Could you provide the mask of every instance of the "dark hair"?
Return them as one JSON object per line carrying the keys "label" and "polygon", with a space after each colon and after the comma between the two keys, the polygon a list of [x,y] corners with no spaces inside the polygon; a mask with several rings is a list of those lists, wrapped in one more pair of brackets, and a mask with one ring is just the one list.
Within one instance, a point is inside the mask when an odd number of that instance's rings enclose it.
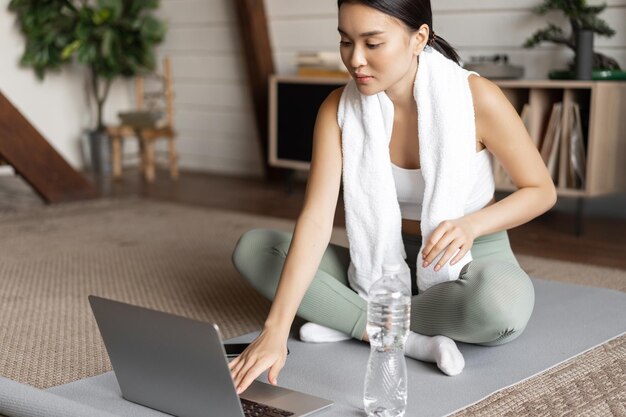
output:
{"label": "dark hair", "polygon": [[338,0],[338,9],[342,4],[351,3],[358,3],[373,8],[398,19],[404,23],[410,30],[417,31],[423,24],[427,24],[430,29],[428,44],[448,58],[460,65],[460,57],[452,46],[446,41],[438,35],[434,36],[434,31],[432,25],[432,13],[430,0]]}

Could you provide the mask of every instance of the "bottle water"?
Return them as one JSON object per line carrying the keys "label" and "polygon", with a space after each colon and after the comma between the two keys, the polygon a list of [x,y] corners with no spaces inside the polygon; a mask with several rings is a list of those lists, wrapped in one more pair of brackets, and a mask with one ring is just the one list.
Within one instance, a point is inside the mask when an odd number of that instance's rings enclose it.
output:
{"label": "bottle water", "polygon": [[399,275],[401,271],[400,265],[383,266],[383,276],[372,285],[369,290],[367,334],[369,338],[371,350],[367,367],[364,389],[364,405],[367,416],[386,417],[401,417],[405,414],[407,402],[407,372],[404,354],[404,346],[409,330],[411,298],[411,292],[402,281]]}

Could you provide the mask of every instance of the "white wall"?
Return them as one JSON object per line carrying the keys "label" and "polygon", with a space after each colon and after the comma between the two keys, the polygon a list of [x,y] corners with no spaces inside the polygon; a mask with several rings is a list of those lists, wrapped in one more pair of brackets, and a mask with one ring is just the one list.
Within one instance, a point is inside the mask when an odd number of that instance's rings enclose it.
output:
{"label": "white wall", "polygon": [[[171,55],[175,82],[175,122],[179,137],[180,168],[249,176],[261,176],[262,165],[235,18],[234,6],[230,0],[163,0],[159,13],[169,26],[166,41],[159,48],[160,58],[165,54]],[[19,67],[18,63],[24,47],[24,40],[15,22],[15,15],[7,10],[8,0],[0,0],[0,89],[72,166],[83,167],[80,142],[82,130],[93,125],[91,113],[86,107],[88,103],[85,87],[85,74],[81,68],[65,68],[59,73],[47,75],[44,82],[39,82],[31,69]],[[134,107],[134,84],[126,79],[114,82],[105,110],[105,123],[118,124],[117,113]],[[132,153],[137,149],[132,143],[125,152]]]}
{"label": "white wall", "polygon": [[[263,171],[234,7],[232,0],[162,0],[160,16],[168,22],[169,29],[165,43],[159,49],[159,53],[171,55],[175,80],[175,120],[179,136],[180,168],[258,177]],[[530,10],[539,0],[522,0],[515,2],[500,0],[486,0],[471,3],[459,0],[433,0],[433,25],[436,32],[456,47],[463,60],[469,60],[470,55],[504,53],[509,54],[511,62],[526,66],[527,78],[545,78],[548,70],[563,67],[573,54],[565,48],[547,45],[529,51],[519,46],[535,29],[544,27],[549,17],[537,17]],[[82,129],[90,125],[90,115],[85,109],[84,74],[76,69],[48,76],[43,84],[37,81],[32,70],[19,68],[17,64],[23,48],[23,39],[15,26],[15,16],[6,10],[7,0],[0,0],[0,88],[73,166],[81,166],[79,139]],[[277,71],[281,73],[295,73],[294,59],[298,51],[315,50],[338,50],[336,0],[266,0],[271,40]],[[612,39],[596,38],[596,49],[617,59],[626,68],[626,0],[608,0],[609,8],[601,15],[618,33]],[[117,112],[133,107],[132,83],[119,81],[114,85],[104,118],[115,124]],[[554,14],[555,21],[564,21]]]}
{"label": "white wall", "polygon": [[178,146],[181,167],[205,171],[247,176],[262,176],[263,168],[248,85],[245,64],[240,42],[233,0],[163,0],[159,15],[168,22],[168,32],[166,40],[160,48],[160,55],[166,54],[171,57],[175,83],[175,121],[179,139]]}
{"label": "white wall", "polygon": [[[15,14],[7,10],[8,0],[0,0],[0,90],[39,131],[58,152],[74,167],[82,167],[82,159],[80,141],[82,130],[95,124],[87,108],[88,102],[84,83],[85,75],[81,68],[67,68],[60,72],[48,74],[42,83],[37,79],[33,69],[19,67],[19,61],[24,49],[24,39],[16,24]],[[113,86],[105,114],[105,120],[114,122],[116,115],[115,108],[128,107],[132,96],[128,83],[119,80]]]}
{"label": "white wall", "polygon": [[[468,63],[472,55],[489,55],[497,53],[509,54],[509,62],[526,67],[525,79],[547,78],[548,70],[566,67],[566,62],[573,57],[573,52],[563,47],[547,44],[531,49],[525,49],[520,46],[535,30],[545,27],[548,20],[563,24],[564,30],[569,30],[565,20],[556,12],[542,17],[532,13],[532,7],[541,3],[541,0],[521,0],[513,2],[505,0],[482,0],[478,2],[469,2],[461,0],[431,0],[433,11],[433,27],[435,32],[456,48],[462,60]],[[279,73],[295,73],[294,59],[298,51],[330,50],[337,51],[339,39],[337,32],[337,0],[266,0],[276,64]],[[626,68],[626,0],[607,0],[608,8],[600,15],[617,33],[611,38],[596,37],[595,49],[616,59],[622,67]],[[589,0],[588,4],[601,4],[603,1]]]}

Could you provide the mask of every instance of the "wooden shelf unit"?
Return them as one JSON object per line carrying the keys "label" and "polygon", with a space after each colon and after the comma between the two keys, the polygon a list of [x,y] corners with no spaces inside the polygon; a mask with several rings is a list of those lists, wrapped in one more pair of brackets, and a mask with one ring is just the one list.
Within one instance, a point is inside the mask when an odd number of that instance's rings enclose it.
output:
{"label": "wooden shelf unit", "polygon": [[[552,107],[555,102],[563,102],[564,107],[573,102],[580,104],[586,159],[586,183],[583,189],[566,188],[561,182],[556,184],[559,196],[580,197],[592,197],[626,191],[626,82],[598,81],[519,80],[494,81],[520,114],[525,103],[529,103],[531,109],[529,134],[535,143],[541,143]],[[497,184],[497,189],[503,191],[513,191],[515,186],[503,184]]]}
{"label": "wooden shelf unit", "polygon": [[[530,105],[531,113],[529,134],[535,143],[541,142],[553,104],[560,101],[566,105],[571,102],[576,102],[580,105],[586,160],[586,181],[584,189],[575,189],[557,185],[558,196],[567,197],[592,197],[622,192],[626,192],[626,82],[613,81],[499,80],[494,81],[520,114],[526,102]],[[278,109],[278,90],[283,86],[303,84],[311,86],[322,85],[335,88],[346,83],[347,79],[291,76],[272,76],[270,82],[270,165],[303,170],[309,169],[310,161],[302,160],[291,160],[279,157],[278,152],[279,133],[277,127]],[[312,136],[312,126],[309,130],[305,127],[297,140],[307,141],[307,146],[311,146]],[[495,184],[498,191],[512,191],[516,189],[513,185]],[[320,103],[310,103],[314,108],[315,115]],[[315,120],[311,120],[311,127]]]}

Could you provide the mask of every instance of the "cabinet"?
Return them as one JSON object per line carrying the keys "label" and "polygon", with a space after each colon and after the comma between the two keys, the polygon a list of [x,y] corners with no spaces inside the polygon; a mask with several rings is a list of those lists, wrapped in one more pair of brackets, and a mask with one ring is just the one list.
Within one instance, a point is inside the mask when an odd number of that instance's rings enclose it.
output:
{"label": "cabinet", "polygon": [[[592,197],[621,192],[626,192],[626,82],[592,81],[512,80],[495,81],[520,115],[524,107],[528,103],[528,131],[535,143],[541,144],[554,103],[562,102],[565,109],[573,102],[579,105],[585,158],[585,186],[575,188],[567,185],[562,175],[555,182],[559,196],[576,197]],[[273,76],[270,81],[270,165],[294,169],[308,169],[310,164],[313,127],[318,108],[330,91],[346,83],[347,79],[317,78],[290,76]],[[499,181],[495,187],[500,191],[513,191],[516,187]],[[497,170],[497,161],[493,165]]]}
{"label": "cabinet", "polygon": [[[569,187],[565,184],[562,168],[555,183],[559,196],[592,197],[621,192],[626,192],[626,82],[588,81],[514,80],[496,82],[520,115],[525,104],[529,104],[529,133],[534,142],[542,144],[547,127],[550,114],[554,103],[563,103],[564,109],[575,102],[579,107],[582,127],[582,141],[585,157],[585,181],[583,187],[575,188]],[[496,188],[505,191],[513,191],[515,186],[499,183]],[[562,159],[565,154],[562,150],[558,156]],[[565,144],[559,143],[560,148]]]}

